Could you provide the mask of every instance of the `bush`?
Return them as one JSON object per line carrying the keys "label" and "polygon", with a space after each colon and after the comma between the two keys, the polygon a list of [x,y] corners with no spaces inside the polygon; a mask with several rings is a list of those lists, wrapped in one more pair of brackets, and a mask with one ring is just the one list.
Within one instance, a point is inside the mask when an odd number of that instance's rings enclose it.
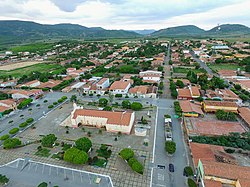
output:
{"label": "bush", "polygon": [[10,136],[7,134],[3,135],[0,137],[0,140],[7,140]]}
{"label": "bush", "polygon": [[57,138],[54,134],[50,134],[48,135],[47,135],[43,137],[41,142],[42,146],[47,147],[51,147],[49,148],[53,147],[53,145],[57,139]]}
{"label": "bush", "polygon": [[107,106],[102,109],[105,111],[112,111],[112,107],[111,106]]}
{"label": "bush", "polygon": [[129,109],[131,106],[131,104],[129,100],[125,100],[123,101],[122,102],[122,108]]}
{"label": "bush", "polygon": [[9,133],[10,134],[16,134],[19,130],[19,128],[14,128],[10,130]]}
{"label": "bush", "polygon": [[193,176],[194,175],[192,167],[188,166],[187,165],[184,169],[185,174],[188,176]]}
{"label": "bush", "polygon": [[9,179],[4,175],[0,174],[0,184],[5,184],[9,182]]}
{"label": "bush", "polygon": [[227,121],[236,121],[237,120],[236,117],[235,113],[231,112],[226,112],[223,110],[217,110],[215,114],[216,114],[217,119]]}
{"label": "bush", "polygon": [[128,164],[131,168],[133,164],[133,163],[138,161],[133,157],[128,160]]}
{"label": "bush", "polygon": [[24,122],[20,124],[19,126],[20,128],[24,128],[29,125],[28,124],[27,122],[26,122]]}
{"label": "bush", "polygon": [[45,182],[43,182],[39,184],[38,187],[47,187],[49,185]]}
{"label": "bush", "polygon": [[33,118],[29,118],[25,121],[28,123],[31,123],[35,120]]}
{"label": "bush", "polygon": [[86,137],[82,137],[84,138],[79,138],[79,139],[75,141],[75,145],[77,149],[87,152],[89,151],[92,146],[92,143],[90,139]]}
{"label": "bush", "polygon": [[8,139],[6,139],[3,143],[4,150],[5,149],[10,149],[15,148],[20,145],[21,145],[21,141],[17,138],[11,138],[13,139],[10,138]]}
{"label": "bush", "polygon": [[76,164],[85,164],[88,160],[88,154],[85,152],[78,149],[74,147],[72,148],[71,148],[67,150],[66,151],[64,155],[64,160],[71,163]]}
{"label": "bush", "polygon": [[137,161],[133,163],[131,169],[132,167],[132,171],[133,170],[140,174],[143,174],[144,167],[143,166],[140,162],[136,160]]}
{"label": "bush", "polygon": [[62,99],[58,99],[58,103],[61,103],[65,100]]}
{"label": "bush", "polygon": [[57,105],[59,103],[57,102],[53,102],[53,105]]}
{"label": "bush", "polygon": [[116,99],[117,98],[121,98],[122,96],[122,94],[115,94]]}
{"label": "bush", "polygon": [[98,154],[98,156],[103,157],[106,159],[110,158],[110,157],[112,153],[112,151],[107,149],[109,148],[105,145],[101,145],[101,147],[96,151]]}
{"label": "bush", "polygon": [[54,107],[54,105],[49,105],[48,108],[50,109]]}
{"label": "bush", "polygon": [[44,100],[44,103],[47,103],[48,101],[49,100]]}
{"label": "bush", "polygon": [[108,100],[105,98],[100,98],[99,101],[99,106],[102,107],[106,107],[108,103]]}
{"label": "bush", "polygon": [[131,109],[137,111],[142,109],[143,105],[141,103],[137,102],[133,102],[131,105]]}
{"label": "bush", "polygon": [[197,187],[197,186],[194,180],[190,178],[188,178],[188,187]]}
{"label": "bush", "polygon": [[62,96],[61,98],[63,101],[67,99],[67,96]]}
{"label": "bush", "polygon": [[124,160],[128,160],[134,156],[134,151],[132,149],[128,148],[125,148],[121,150],[119,154]]}
{"label": "bush", "polygon": [[235,152],[235,150],[233,149],[225,149],[225,152],[230,153],[230,154]]}
{"label": "bush", "polygon": [[166,152],[170,154],[174,154],[176,150],[176,143],[172,141],[166,141],[165,144],[165,148]]}
{"label": "bush", "polygon": [[16,107],[19,109],[21,109],[25,107],[33,101],[33,99],[29,98],[24,100]]}

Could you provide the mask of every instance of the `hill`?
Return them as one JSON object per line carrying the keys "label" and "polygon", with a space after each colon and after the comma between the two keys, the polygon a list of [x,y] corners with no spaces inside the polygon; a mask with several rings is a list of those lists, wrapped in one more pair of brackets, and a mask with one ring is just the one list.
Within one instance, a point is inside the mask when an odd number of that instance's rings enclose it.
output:
{"label": "hill", "polygon": [[146,29],[142,30],[130,30],[133,31],[139,34],[144,35],[148,35],[156,31],[157,30],[151,29]]}
{"label": "hill", "polygon": [[75,24],[61,24],[49,25],[26,21],[0,21],[0,43],[10,43],[29,42],[37,40],[50,39],[86,39],[109,38],[132,38],[141,36],[139,34],[131,31],[119,30],[106,30],[100,27],[96,27],[90,28]]}
{"label": "hill", "polygon": [[171,28],[162,29],[151,34],[153,36],[161,37],[184,36],[192,36],[201,35],[205,33],[205,30],[199,28],[199,27],[192,25],[185,25],[186,26],[169,27]]}
{"label": "hill", "polygon": [[162,29],[151,34],[151,36],[160,37],[229,37],[250,36],[250,28],[246,26],[238,24],[225,24],[213,28],[207,31],[203,30],[196,26],[192,25],[181,26],[166,28],[167,29]]}

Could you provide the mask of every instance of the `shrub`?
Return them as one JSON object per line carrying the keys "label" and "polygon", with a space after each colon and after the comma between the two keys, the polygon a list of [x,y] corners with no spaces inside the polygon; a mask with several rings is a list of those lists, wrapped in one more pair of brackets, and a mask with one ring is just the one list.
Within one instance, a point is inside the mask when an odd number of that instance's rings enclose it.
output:
{"label": "shrub", "polygon": [[24,122],[20,124],[19,126],[20,128],[24,128],[29,125],[28,124],[27,122],[26,122]]}
{"label": "shrub", "polygon": [[20,145],[21,145],[21,141],[17,138],[8,138],[10,139],[6,139],[3,143],[4,150],[5,149],[10,149],[15,148]]}
{"label": "shrub", "polygon": [[61,98],[62,100],[66,100],[67,98],[67,96],[62,96]]}
{"label": "shrub", "polygon": [[48,108],[50,109],[54,107],[54,105],[49,105]]}
{"label": "shrub", "polygon": [[176,143],[172,141],[166,141],[165,144],[165,149],[167,153],[171,154],[175,153],[176,149]]}
{"label": "shrub", "polygon": [[188,187],[197,187],[197,186],[194,180],[190,178],[188,178]]}
{"label": "shrub", "polygon": [[57,105],[59,103],[57,102],[53,102],[53,105]]}
{"label": "shrub", "polygon": [[29,118],[25,121],[28,123],[31,123],[35,120],[33,118]]}
{"label": "shrub", "polygon": [[133,102],[131,105],[131,109],[136,111],[141,110],[143,106],[142,105],[141,103],[137,102]]}
{"label": "shrub", "polygon": [[0,174],[0,184],[5,184],[9,182],[9,179],[4,175]]}
{"label": "shrub", "polygon": [[48,135],[47,135],[43,137],[41,142],[42,146],[47,147],[53,147],[53,145],[57,139],[57,138],[54,134],[50,134]]}
{"label": "shrub", "polygon": [[58,103],[61,103],[65,100],[62,99],[58,99]]}
{"label": "shrub", "polygon": [[117,98],[121,98],[122,96],[122,94],[115,94],[116,99]]}
{"label": "shrub", "polygon": [[39,184],[38,187],[47,187],[49,185],[45,182],[43,182]]}
{"label": "shrub", "polygon": [[14,128],[10,130],[9,133],[10,134],[16,134],[19,130],[19,128]]}
{"label": "shrub", "polygon": [[235,152],[235,150],[233,149],[225,149],[225,152],[230,153],[230,154]]}
{"label": "shrub", "polygon": [[3,135],[0,137],[0,140],[7,140],[10,136],[7,134]]}
{"label": "shrub", "polygon": [[88,152],[91,147],[92,147],[92,143],[90,139],[86,137],[82,137],[84,138],[79,138],[79,139],[75,141],[75,145],[77,149],[87,152]]}
{"label": "shrub", "polygon": [[119,154],[124,160],[128,160],[134,156],[134,151],[132,149],[128,148],[125,148],[121,150]]}
{"label": "shrub", "polygon": [[16,107],[19,109],[21,109],[25,107],[33,101],[33,99],[29,98],[24,100]]}
{"label": "shrub", "polygon": [[47,103],[48,101],[49,100],[44,100],[44,103]]}
{"label": "shrub", "polygon": [[133,157],[128,160],[128,164],[131,168],[133,164],[133,163],[138,161]]}
{"label": "shrub", "polygon": [[133,170],[140,174],[143,174],[144,167],[143,166],[140,162],[136,160],[137,161],[133,163],[131,169],[132,167],[132,171]]}
{"label": "shrub", "polygon": [[192,167],[188,166],[187,165],[184,169],[185,174],[187,174],[189,176],[193,176],[194,175]]}
{"label": "shrub", "polygon": [[65,161],[75,164],[85,164],[88,160],[88,154],[85,152],[78,149],[74,147],[72,148],[71,148],[65,151],[64,158]]}

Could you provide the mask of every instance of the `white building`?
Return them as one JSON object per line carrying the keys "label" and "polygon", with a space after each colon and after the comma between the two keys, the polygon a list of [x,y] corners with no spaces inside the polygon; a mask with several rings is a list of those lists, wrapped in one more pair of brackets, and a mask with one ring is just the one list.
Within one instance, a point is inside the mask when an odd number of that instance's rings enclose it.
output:
{"label": "white building", "polygon": [[104,89],[109,87],[110,83],[109,82],[109,78],[102,78],[96,85],[98,90],[99,89]]}
{"label": "white building", "polygon": [[131,83],[130,81],[126,81],[120,80],[121,81],[116,81],[110,86],[109,91],[110,91],[114,94],[126,94],[128,93],[130,86],[131,88]]}
{"label": "white building", "polygon": [[140,72],[139,75],[142,79],[143,77],[143,81],[148,82],[159,82],[161,78],[162,74],[163,73],[159,71],[155,71],[149,70],[148,71]]}
{"label": "white building", "polygon": [[118,111],[111,111],[95,110],[83,109],[74,104],[74,109],[71,114],[71,127],[76,128],[82,126],[82,125],[95,127],[99,128],[103,128],[103,127],[109,132],[114,132],[118,133],[119,132],[127,134],[130,134],[134,124],[135,118],[135,114],[134,112],[124,111],[125,112]]}

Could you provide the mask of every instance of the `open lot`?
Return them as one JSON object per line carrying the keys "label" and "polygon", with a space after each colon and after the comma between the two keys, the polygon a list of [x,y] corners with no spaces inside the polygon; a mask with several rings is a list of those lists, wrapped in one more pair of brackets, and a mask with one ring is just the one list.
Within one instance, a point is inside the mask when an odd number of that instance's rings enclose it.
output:
{"label": "open lot", "polygon": [[207,64],[209,68],[210,68],[215,71],[224,70],[235,70],[235,71],[239,68],[242,70],[244,70],[244,67],[240,66],[236,64]]}
{"label": "open lot", "polygon": [[[8,76],[10,75],[14,77],[21,77],[21,76],[30,74],[32,72],[37,71],[42,73],[49,72],[53,71],[54,70],[58,71],[62,69],[62,68],[63,67],[58,64],[48,63],[40,62],[36,62],[32,61],[34,62],[24,62],[15,64],[11,64],[4,66],[0,66],[0,75],[3,76]],[[25,64],[27,63],[32,63],[30,64]],[[31,65],[32,64],[34,65]]]}

